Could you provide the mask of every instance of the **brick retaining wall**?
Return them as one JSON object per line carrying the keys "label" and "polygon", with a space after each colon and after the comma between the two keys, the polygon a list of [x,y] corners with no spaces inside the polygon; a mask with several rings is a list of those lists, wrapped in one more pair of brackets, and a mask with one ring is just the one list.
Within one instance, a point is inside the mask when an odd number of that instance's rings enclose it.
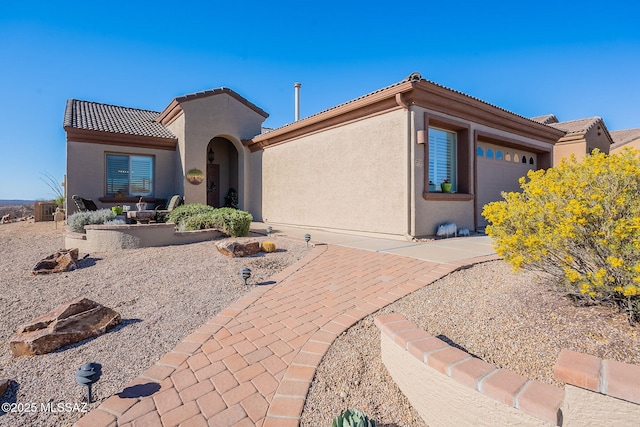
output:
{"label": "brick retaining wall", "polygon": [[564,389],[529,379],[505,369],[499,369],[430,335],[398,313],[375,317],[375,324],[381,329],[382,359],[393,379],[429,426],[470,425],[584,426],[590,425],[640,426],[640,366],[613,361],[604,361],[596,357],[566,350],[561,351],[555,369],[556,379],[567,383]]}

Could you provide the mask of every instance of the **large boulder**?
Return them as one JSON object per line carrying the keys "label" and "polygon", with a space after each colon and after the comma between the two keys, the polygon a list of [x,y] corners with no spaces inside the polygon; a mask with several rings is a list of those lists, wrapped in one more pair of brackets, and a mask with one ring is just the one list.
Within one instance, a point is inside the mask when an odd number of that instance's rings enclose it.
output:
{"label": "large boulder", "polygon": [[241,257],[253,255],[260,252],[260,243],[257,241],[248,241],[243,243],[236,241],[221,241],[216,246],[218,251],[224,255],[231,257]]}
{"label": "large boulder", "polygon": [[32,271],[32,275],[43,274],[47,274],[71,271],[77,269],[78,254],[78,250],[76,247],[71,249],[61,249],[44,259],[38,262]]}
{"label": "large boulder", "polygon": [[113,310],[86,298],[82,297],[61,305],[50,312],[33,320],[27,324],[20,326],[10,341],[10,347],[14,356],[46,354],[60,348],[104,333],[121,322],[121,315]]}

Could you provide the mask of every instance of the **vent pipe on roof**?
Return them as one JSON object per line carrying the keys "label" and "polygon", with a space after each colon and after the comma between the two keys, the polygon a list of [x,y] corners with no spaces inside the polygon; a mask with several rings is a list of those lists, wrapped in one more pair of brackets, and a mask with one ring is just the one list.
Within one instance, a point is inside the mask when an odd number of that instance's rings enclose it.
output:
{"label": "vent pipe on roof", "polygon": [[295,121],[298,121],[300,118],[300,111],[299,109],[300,105],[299,100],[300,102],[300,91],[301,83],[295,81],[294,86],[294,92],[295,92],[294,96],[294,100],[295,104],[294,103],[295,117]]}

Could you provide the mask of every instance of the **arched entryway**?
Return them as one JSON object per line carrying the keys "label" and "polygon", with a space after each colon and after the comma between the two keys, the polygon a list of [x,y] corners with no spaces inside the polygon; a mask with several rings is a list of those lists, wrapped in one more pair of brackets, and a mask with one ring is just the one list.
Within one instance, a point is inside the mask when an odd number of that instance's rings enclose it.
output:
{"label": "arched entryway", "polygon": [[215,137],[209,143],[207,147],[206,157],[207,161],[206,180],[207,188],[207,204],[214,207],[221,207],[227,205],[231,205],[231,200],[227,198],[230,189],[233,189],[237,195],[239,181],[238,178],[238,154],[236,149],[232,142],[223,137]]}

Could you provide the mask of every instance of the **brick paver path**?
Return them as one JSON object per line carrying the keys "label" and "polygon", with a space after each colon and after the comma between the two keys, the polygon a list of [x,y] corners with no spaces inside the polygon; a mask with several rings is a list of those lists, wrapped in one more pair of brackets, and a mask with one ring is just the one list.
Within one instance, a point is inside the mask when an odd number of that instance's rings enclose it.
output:
{"label": "brick paver path", "polygon": [[430,263],[411,258],[336,246],[317,246],[306,258],[273,277],[277,284],[257,287],[196,330],[118,394],[111,397],[76,423],[80,427],[119,426],[252,426],[277,427],[298,426],[305,399],[317,367],[334,339],[358,321],[402,297],[463,266],[497,258],[496,256],[482,257],[449,264]]}

